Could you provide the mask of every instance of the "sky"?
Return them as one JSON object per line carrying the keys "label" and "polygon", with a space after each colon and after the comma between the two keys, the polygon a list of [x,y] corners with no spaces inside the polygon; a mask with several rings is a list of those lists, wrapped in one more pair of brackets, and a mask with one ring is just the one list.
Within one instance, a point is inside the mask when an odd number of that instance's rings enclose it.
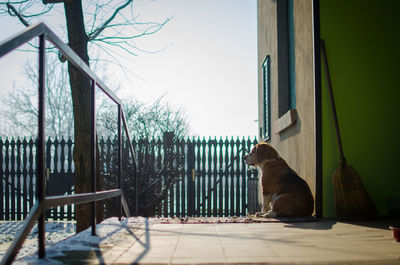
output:
{"label": "sky", "polygon": [[[138,47],[147,52],[137,52],[138,56],[126,57],[123,64],[128,71],[122,72],[120,67],[110,63],[107,68],[108,82],[104,82],[112,89],[116,83],[120,89],[117,94],[122,98],[133,97],[143,102],[150,102],[162,96],[169,105],[186,113],[189,124],[189,134],[193,136],[208,137],[253,136],[257,134],[257,32],[256,15],[256,0],[135,0],[133,7],[134,12],[139,20],[161,22],[170,17],[169,22],[156,34],[137,40]],[[4,95],[21,76],[21,65],[27,53],[17,52],[0,59],[1,79],[6,81],[0,86],[0,95]],[[25,28],[15,17],[3,16],[0,20],[0,41]],[[59,35],[63,35],[65,30],[61,7],[46,19]]]}

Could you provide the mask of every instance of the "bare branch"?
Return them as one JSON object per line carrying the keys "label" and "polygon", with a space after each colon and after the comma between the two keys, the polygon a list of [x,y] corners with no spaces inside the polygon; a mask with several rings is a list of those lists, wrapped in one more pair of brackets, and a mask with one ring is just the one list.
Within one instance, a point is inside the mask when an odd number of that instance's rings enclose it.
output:
{"label": "bare branch", "polygon": [[114,53],[119,56],[122,56],[114,51],[115,50],[108,49],[105,47],[101,45],[95,44],[97,47],[111,58],[110,60],[106,59],[96,59],[96,61],[101,62],[99,61],[110,63],[108,64],[113,64],[119,67],[122,71],[126,79],[130,79],[128,77],[128,73],[138,78],[143,81],[143,79],[132,71],[131,70],[131,69],[123,65],[125,64],[121,63],[121,60],[117,58],[118,57],[113,54]]}
{"label": "bare branch", "polygon": [[[135,139],[144,138],[153,139],[162,137],[163,134],[168,131],[173,131],[178,138],[182,138],[188,134],[189,128],[187,118],[183,110],[179,108],[178,109],[174,109],[164,101],[165,95],[163,95],[149,104],[144,104],[134,99],[128,99],[123,101],[123,106],[130,133]],[[106,104],[103,108],[99,115],[99,125],[105,130],[101,131],[106,134],[105,136],[111,135],[116,131],[115,122],[109,122],[115,114],[115,109],[113,112],[113,107]]]}
{"label": "bare branch", "polygon": [[24,0],[22,1],[4,1],[6,2],[1,1],[0,4],[22,4],[27,2],[31,0]]}
{"label": "bare branch", "polygon": [[[125,48],[123,44],[122,46],[120,42],[106,41],[102,41],[103,43],[113,46],[117,47],[130,54],[130,55],[137,56],[139,56],[133,52],[126,47]],[[124,44],[126,44],[125,42]]]}
{"label": "bare branch", "polygon": [[49,13],[52,9],[54,5],[49,5],[49,7],[46,7],[40,12],[29,15],[22,14],[23,17],[26,18],[36,17],[39,16]]}
{"label": "bare branch", "polygon": [[[68,83],[67,65],[57,64],[57,57],[53,54],[47,57],[48,63],[46,69],[46,120],[45,124],[48,135],[52,137],[73,136],[72,100]],[[13,89],[9,91],[7,95],[0,100],[4,107],[5,116],[5,120],[13,130],[16,135],[33,135],[37,129],[37,117],[38,113],[37,98],[37,62],[29,61],[25,61],[23,68],[23,75],[25,79],[24,85],[20,86],[14,85]]]}
{"label": "bare branch", "polygon": [[99,11],[99,6],[98,2],[95,6],[95,10],[93,14],[93,22],[91,28],[91,30],[89,31],[93,32],[94,30],[97,19],[97,16],[99,12],[98,9]]}
{"label": "bare branch", "polygon": [[147,23],[149,24],[153,24],[152,26],[147,28],[141,33],[136,35],[126,36],[109,36],[101,38],[95,39],[92,40],[95,41],[103,41],[111,39],[115,39],[126,40],[138,38],[145,36],[154,34],[161,30],[161,29],[164,25],[170,21],[170,19],[166,19],[163,23],[160,24],[156,23]]}
{"label": "bare branch", "polygon": [[89,34],[88,33],[89,39],[89,41],[95,39],[107,26],[116,16],[119,12],[133,2],[133,0],[128,0],[126,3],[118,7],[115,11],[111,16],[110,18],[105,21],[103,25],[102,25],[94,31]]}
{"label": "bare branch", "polygon": [[45,4],[54,3],[52,4],[57,3],[62,3],[65,1],[63,0],[43,0],[43,3]]}
{"label": "bare branch", "polygon": [[8,12],[10,15],[11,16],[15,16],[19,19],[21,23],[27,27],[30,25],[24,18],[14,7],[14,6],[9,3],[7,3]]}
{"label": "bare branch", "polygon": [[32,9],[34,10],[38,10],[38,7],[35,7],[35,5],[38,5],[37,1],[27,0],[23,0],[25,1],[14,1],[0,2],[0,5],[4,5],[7,7],[5,8],[0,8],[0,14],[4,14],[8,13],[9,15],[13,17],[17,17],[22,24],[27,27],[30,25],[29,21],[26,19],[29,18],[40,16],[49,13],[52,9],[54,5],[55,4],[48,5],[42,8],[40,12],[29,13],[28,10]]}

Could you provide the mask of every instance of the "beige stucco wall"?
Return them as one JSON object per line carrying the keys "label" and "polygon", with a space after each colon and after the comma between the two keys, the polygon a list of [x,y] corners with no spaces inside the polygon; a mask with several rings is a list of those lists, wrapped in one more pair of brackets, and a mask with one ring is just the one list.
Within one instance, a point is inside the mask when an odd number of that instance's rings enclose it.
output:
{"label": "beige stucco wall", "polygon": [[314,94],[313,71],[313,32],[312,9],[312,0],[294,0],[295,47],[296,94],[296,104],[297,120],[292,126],[277,134],[276,135],[274,122],[278,120],[278,95],[277,50],[277,30],[276,7],[276,0],[258,0],[258,84],[259,106],[259,128],[262,128],[263,114],[263,87],[262,64],[267,54],[270,55],[271,77],[271,138],[269,143],[275,147],[280,154],[297,173],[306,180],[315,196],[315,168],[314,113]]}

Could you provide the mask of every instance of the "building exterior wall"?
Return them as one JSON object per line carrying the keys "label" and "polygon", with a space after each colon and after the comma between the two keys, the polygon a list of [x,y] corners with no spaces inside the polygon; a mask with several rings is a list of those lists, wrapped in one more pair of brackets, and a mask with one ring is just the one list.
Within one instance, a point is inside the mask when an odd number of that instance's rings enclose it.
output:
{"label": "building exterior wall", "polygon": [[[380,215],[400,216],[399,171],[400,144],[398,133],[400,129],[398,103],[400,96],[400,51],[400,38],[397,13],[400,8],[400,1],[388,0],[384,4],[370,0],[339,1],[319,0],[320,14],[320,35],[325,40],[335,100],[345,156],[349,164],[355,168],[361,177],[365,187],[377,205]],[[315,127],[313,69],[313,27],[312,0],[293,0],[294,9],[295,55],[296,121],[293,125],[279,133],[275,132],[280,125],[276,121],[283,121],[278,116],[277,17],[277,0],[258,0],[258,55],[259,127],[263,127],[263,76],[261,67],[266,55],[270,55],[271,76],[271,136],[269,141],[294,170],[307,181],[315,195],[316,190]],[[332,181],[332,175],[338,164],[339,157],[330,103],[327,91],[326,77],[322,69],[321,103],[322,137],[322,158],[322,212],[324,217],[335,217]]]}
{"label": "building exterior wall", "polygon": [[271,136],[268,142],[277,149],[279,153],[298,174],[306,180],[315,196],[315,162],[315,127],[314,114],[313,43],[313,33],[312,0],[294,0],[293,4],[295,57],[295,69],[296,107],[294,113],[296,119],[295,123],[278,133],[276,132],[283,121],[278,115],[278,94],[277,21],[277,0],[258,0],[258,78],[259,112],[259,128],[263,127],[263,80],[262,65],[266,56],[270,55],[271,83],[270,99],[271,113]]}

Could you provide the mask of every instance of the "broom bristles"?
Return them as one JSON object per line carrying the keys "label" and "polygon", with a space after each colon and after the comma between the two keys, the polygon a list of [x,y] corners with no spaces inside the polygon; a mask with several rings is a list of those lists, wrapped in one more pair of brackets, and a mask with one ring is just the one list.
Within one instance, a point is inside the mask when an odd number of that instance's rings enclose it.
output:
{"label": "broom bristles", "polygon": [[365,220],[377,218],[377,209],[373,201],[364,186],[360,177],[354,168],[347,164],[345,160],[342,160],[333,175],[333,180],[334,198],[336,215],[339,219],[350,220]]}

